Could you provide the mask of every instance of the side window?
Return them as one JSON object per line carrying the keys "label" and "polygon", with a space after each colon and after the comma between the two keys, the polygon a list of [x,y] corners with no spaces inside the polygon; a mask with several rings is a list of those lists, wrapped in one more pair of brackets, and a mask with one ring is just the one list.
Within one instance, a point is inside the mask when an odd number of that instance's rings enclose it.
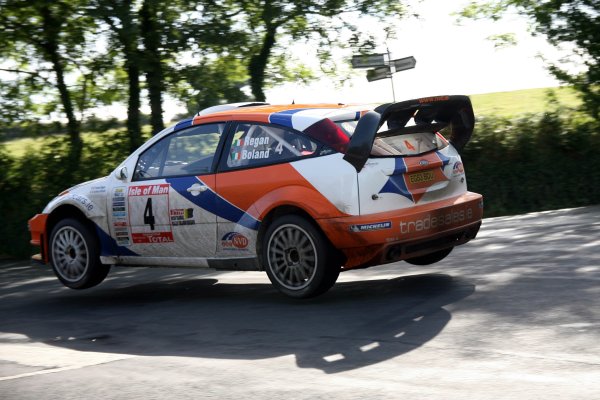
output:
{"label": "side window", "polygon": [[173,134],[155,144],[140,155],[133,176],[133,180],[139,180],[164,177],[210,173],[215,153],[224,129],[225,124],[209,124],[196,126]]}
{"label": "side window", "polygon": [[227,160],[227,166],[233,168],[247,166],[261,165],[296,159],[314,154],[317,148],[317,144],[304,135],[287,129],[264,125],[242,123],[237,125],[230,148]]}

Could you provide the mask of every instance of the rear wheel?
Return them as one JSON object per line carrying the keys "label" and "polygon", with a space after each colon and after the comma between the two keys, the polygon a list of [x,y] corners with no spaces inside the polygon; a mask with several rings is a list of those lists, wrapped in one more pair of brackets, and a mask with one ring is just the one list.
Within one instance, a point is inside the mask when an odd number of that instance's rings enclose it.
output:
{"label": "rear wheel", "polygon": [[266,231],[262,248],[262,257],[268,277],[274,286],[283,293],[293,298],[306,298],[316,296],[323,293],[333,286],[340,272],[340,267],[327,239],[315,226],[305,219],[296,215],[287,215],[276,220]]}
{"label": "rear wheel", "polygon": [[58,222],[52,231],[50,238],[50,246],[49,250],[50,261],[54,271],[59,280],[66,286],[73,289],[83,289],[95,286],[103,281],[109,272],[110,266],[101,264],[99,257],[99,247],[95,236],[87,226],[78,220],[68,218]]}
{"label": "rear wheel", "polygon": [[440,261],[450,254],[454,247],[452,247],[445,249],[422,256],[405,259],[404,261],[414,265],[427,265],[435,263]]}

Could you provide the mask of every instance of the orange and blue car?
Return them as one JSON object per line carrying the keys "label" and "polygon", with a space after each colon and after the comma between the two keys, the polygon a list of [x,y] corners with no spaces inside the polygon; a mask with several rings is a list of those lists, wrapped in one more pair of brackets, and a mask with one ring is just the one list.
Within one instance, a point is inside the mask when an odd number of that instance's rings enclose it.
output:
{"label": "orange and blue car", "polygon": [[236,270],[264,270],[275,287],[286,295],[299,298],[315,296],[332,288],[340,272],[404,260],[421,266],[445,259],[452,249],[476,237],[483,214],[482,196],[468,191],[460,151],[470,139],[474,125],[474,115],[468,96],[438,96],[382,105],[373,109],[338,104],[274,105],[263,103],[237,103],[212,107],[159,133],[135,151],[108,176],[78,185],[63,192],[28,222],[33,243],[42,249],[34,258],[51,265],[61,283],[76,290],[92,287],[103,281],[112,266],[158,266],[201,267]]}

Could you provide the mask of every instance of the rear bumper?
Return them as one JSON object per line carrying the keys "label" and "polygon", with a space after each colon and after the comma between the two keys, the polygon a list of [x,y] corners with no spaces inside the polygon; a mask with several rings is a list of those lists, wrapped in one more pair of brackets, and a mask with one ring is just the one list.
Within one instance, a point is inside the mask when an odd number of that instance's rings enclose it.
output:
{"label": "rear bumper", "polygon": [[334,246],[343,252],[346,257],[345,269],[362,268],[396,261],[422,255],[446,248],[466,243],[475,237],[479,229],[483,215],[483,199],[480,194],[468,192],[457,197],[400,210],[374,214],[327,219],[321,219],[317,221]]}
{"label": "rear bumper", "polygon": [[48,240],[46,230],[46,222],[49,214],[37,214],[28,221],[28,225],[31,236],[30,243],[35,246],[39,246],[41,253],[35,256],[35,261],[46,263],[48,260],[47,248],[48,250],[47,242]]}

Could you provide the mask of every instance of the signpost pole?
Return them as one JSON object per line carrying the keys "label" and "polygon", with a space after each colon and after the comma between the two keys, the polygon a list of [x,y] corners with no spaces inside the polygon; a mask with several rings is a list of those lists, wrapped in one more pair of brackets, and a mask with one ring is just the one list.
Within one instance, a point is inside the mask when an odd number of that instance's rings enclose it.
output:
{"label": "signpost pole", "polygon": [[392,63],[391,56],[389,49],[389,48],[386,47],[387,53],[387,59],[390,69],[390,76],[389,76],[391,83],[393,98],[393,102],[395,103],[396,102],[395,97],[395,91],[393,78],[393,74],[396,72],[394,63]]}

